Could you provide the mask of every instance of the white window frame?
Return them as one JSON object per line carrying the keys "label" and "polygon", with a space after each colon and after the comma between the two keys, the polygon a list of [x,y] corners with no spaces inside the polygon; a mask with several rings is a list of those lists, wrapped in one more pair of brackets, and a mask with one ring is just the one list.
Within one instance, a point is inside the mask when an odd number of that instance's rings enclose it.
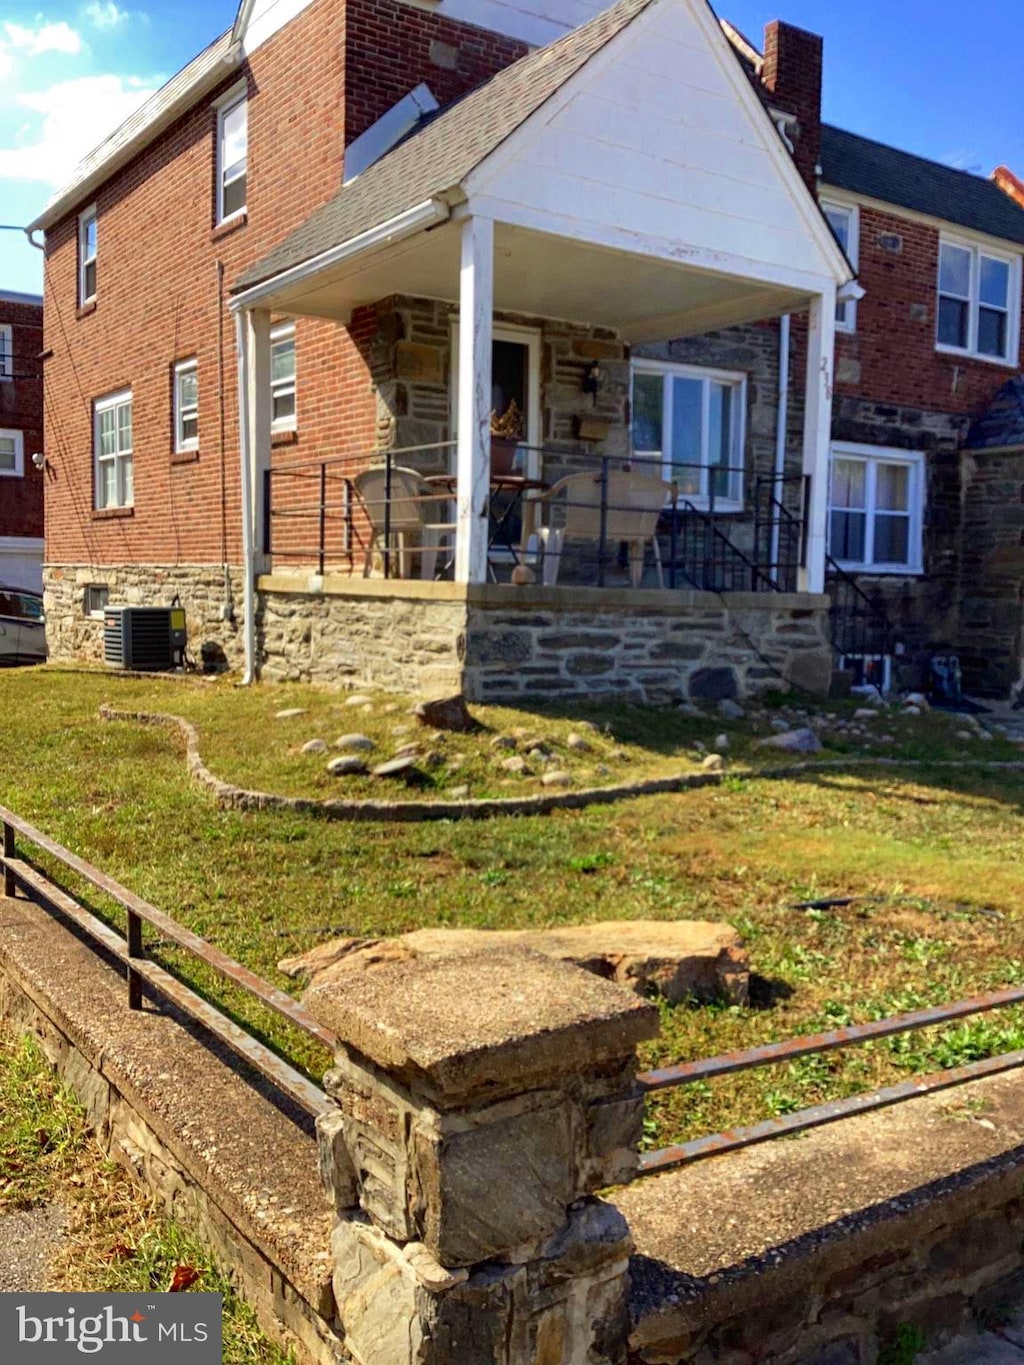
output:
{"label": "white window frame", "polygon": [[12,381],[14,377],[13,331],[13,324],[0,324],[0,381]]}
{"label": "white window frame", "polygon": [[[271,372],[269,379],[271,394],[271,412],[273,413],[274,400],[281,393],[292,392],[294,410],[292,414],[284,418],[272,419],[271,427],[272,433],[296,431],[298,423],[297,386],[297,357],[296,330],[294,321],[285,321],[272,327],[270,333],[270,346]],[[289,338],[293,341],[294,370],[290,381],[274,381],[273,376],[273,350],[275,343]]]}
{"label": "white window frame", "polygon": [[[846,215],[849,219],[847,257],[855,273],[859,270],[859,205],[851,201],[845,201],[835,196],[829,196],[821,200],[821,207],[826,216],[830,211]],[[857,299],[850,298],[837,302],[836,313],[836,330],[843,333],[856,333]]]}
{"label": "white window frame", "polygon": [[[926,466],[923,452],[854,443],[836,443],[832,445],[829,472],[829,504],[828,508],[829,552],[842,569],[853,574],[874,575],[920,576],[923,572],[923,538]],[[832,498],[832,475],[837,458],[864,461],[870,469],[866,482],[865,533],[865,561],[842,560],[831,549],[831,527],[833,511],[845,511],[849,509],[834,508]],[[880,463],[898,464],[909,468],[908,495],[909,500],[908,563],[873,563],[876,505],[876,476],[874,472]]]}
{"label": "white window frame", "polygon": [[14,449],[14,469],[6,469],[0,468],[0,478],[19,478],[24,476],[24,438],[23,431],[19,429],[0,429],[0,439],[13,439]]}
{"label": "white window frame", "polygon": [[[174,422],[174,453],[179,454],[199,451],[198,417],[199,413],[198,386],[198,357],[192,357],[175,363],[174,370],[173,416]],[[197,384],[197,396],[194,408],[185,406],[182,401],[180,379],[187,374],[195,374]],[[195,437],[185,437],[183,430],[184,422],[191,417],[196,421],[197,431]]]}
{"label": "white window frame", "polygon": [[[1007,368],[1017,368],[1019,356],[1021,304],[1021,256],[1005,251],[970,238],[941,233],[936,282],[935,348],[937,352],[966,357]],[[959,298],[968,304],[968,343],[966,347],[955,346],[939,341],[939,302],[943,294],[940,288],[941,274],[941,250],[944,245],[970,252],[970,297],[948,294],[949,298]],[[978,351],[979,316],[982,305],[980,297],[980,264],[982,256],[1009,266],[1009,281],[1007,307],[1007,352],[1005,356],[997,356]]]}
{"label": "white window frame", "polygon": [[246,203],[228,215],[224,214],[224,128],[226,117],[240,105],[248,103],[248,85],[243,82],[230,90],[215,103],[217,114],[216,147],[216,222],[218,226],[238,220],[247,213],[248,202],[248,109],[246,109],[246,155],[245,166],[246,188]]}
{"label": "white window frame", "polygon": [[92,594],[99,591],[106,592],[109,603],[109,584],[86,584],[83,596],[83,612],[88,618],[96,620],[103,620],[105,611],[103,607],[95,608],[91,606]]}
{"label": "white window frame", "polygon": [[[79,215],[78,230],[79,278],[78,282],[79,306],[84,307],[96,299],[98,286],[98,219],[97,206],[93,204]],[[88,230],[90,225],[95,225],[95,246],[90,256],[88,253]],[[93,265],[94,277],[92,292],[87,292],[86,273],[89,265]]]}
{"label": "white window frame", "polygon": [[[718,383],[734,389],[733,406],[734,455],[730,460],[730,479],[735,475],[739,485],[739,497],[714,497],[715,513],[732,514],[744,511],[744,492],[746,461],[747,374],[657,360],[636,359],[632,362],[630,392],[632,413],[633,394],[632,378],[639,373],[655,373],[667,378],[678,377],[705,382],[702,400],[702,425],[704,436],[702,451],[701,476],[702,492],[698,494],[679,493],[679,503],[687,502],[700,509],[710,509],[711,500],[706,491],[707,475],[714,466],[707,463],[711,384]],[[665,480],[676,481],[671,453],[633,449],[635,456],[649,460],[657,456],[662,457]],[[664,386],[662,428],[662,438],[672,430],[673,385],[667,382]],[[632,449],[632,419],[630,437]]]}
{"label": "white window frame", "polygon": [[[134,507],[134,426],[133,391],[129,388],[103,397],[94,401],[93,426],[94,456],[94,505],[100,511]],[[118,450],[111,456],[100,456],[100,417],[103,412],[121,407],[126,404],[132,408],[132,447],[128,450]],[[111,461],[115,464],[116,502],[100,503],[101,484],[100,473],[101,465]],[[130,499],[126,495],[125,467],[130,464],[132,468],[133,493]],[[120,429],[115,422],[115,431]]]}

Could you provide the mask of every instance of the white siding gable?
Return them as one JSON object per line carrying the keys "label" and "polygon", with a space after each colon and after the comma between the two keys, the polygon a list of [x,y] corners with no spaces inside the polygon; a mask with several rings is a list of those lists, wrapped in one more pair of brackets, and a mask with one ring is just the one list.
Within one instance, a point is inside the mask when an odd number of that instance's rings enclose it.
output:
{"label": "white siding gable", "polygon": [[464,21],[536,46],[545,45],[584,23],[609,6],[613,0],[441,0],[436,11],[451,19]]}
{"label": "white siding gable", "polygon": [[843,283],[850,276],[816,208],[704,0],[660,0],[619,35],[467,180],[472,211],[549,232],[646,252],[724,273],[800,287],[821,279]]}

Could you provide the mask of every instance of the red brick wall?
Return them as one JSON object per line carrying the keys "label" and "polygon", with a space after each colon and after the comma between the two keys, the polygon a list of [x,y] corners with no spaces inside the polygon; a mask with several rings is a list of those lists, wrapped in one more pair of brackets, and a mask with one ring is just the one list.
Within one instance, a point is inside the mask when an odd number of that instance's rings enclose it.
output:
{"label": "red brick wall", "polygon": [[[879,402],[917,407],[939,412],[974,415],[984,409],[1002,384],[1016,372],[1014,367],[947,354],[935,350],[939,228],[876,209],[860,206],[859,280],[867,292],[857,309],[856,334],[837,334],[837,393],[842,396],[861,396]],[[903,248],[897,253],[884,248],[878,239],[885,236],[900,236]]]}
{"label": "red brick wall", "polygon": [[[99,216],[97,303],[84,317],[77,314],[77,212],[47,233],[46,344],[53,352],[44,373],[50,409],[46,440],[52,468],[45,513],[48,563],[216,563],[241,557],[235,329],[223,302],[232,283],[339,188],[344,144],[391,103],[423,79],[444,99],[453,98],[519,54],[522,47],[391,0],[318,0],[256,52],[245,70],[225,77],[224,91],[245,75],[249,86],[249,169],[245,223],[214,229],[216,94],[207,97],[95,194]],[[376,409],[362,330],[311,319],[297,320],[298,432],[274,458],[292,461],[375,446]],[[127,386],[133,390],[135,506],[129,515],[94,512],[92,400]],[[194,355],[199,359],[200,451],[182,463],[172,459],[172,370],[174,361]],[[455,71],[430,62],[433,40],[458,49]],[[346,102],[357,111],[346,135]]]}
{"label": "red brick wall", "polygon": [[794,160],[805,181],[813,190],[816,185],[821,146],[821,114],[823,59],[823,39],[817,35],[780,21],[774,21],[765,28],[762,79],[773,104],[797,117],[797,125],[789,134],[794,146]]}
{"label": "red brick wall", "polygon": [[12,326],[14,377],[12,381],[0,380],[0,428],[22,431],[24,447],[24,473],[22,478],[0,477],[0,537],[41,537],[43,533],[43,474],[32,465],[31,454],[43,450],[43,394],[39,356],[42,346],[42,309],[40,305],[6,302],[0,297],[0,323]]}

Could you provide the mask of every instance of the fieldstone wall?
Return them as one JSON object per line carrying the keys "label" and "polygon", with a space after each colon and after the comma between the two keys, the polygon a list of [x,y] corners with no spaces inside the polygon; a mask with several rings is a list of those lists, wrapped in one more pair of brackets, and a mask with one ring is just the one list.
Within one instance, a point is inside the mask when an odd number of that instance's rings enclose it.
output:
{"label": "fieldstone wall", "polygon": [[959,619],[956,644],[967,688],[983,695],[1004,696],[1021,680],[1024,663],[1024,451],[1003,454],[966,451],[961,457],[963,476],[962,527],[963,540]]}
{"label": "fieldstone wall", "polygon": [[556,698],[580,694],[623,696],[653,704],[750,696],[766,689],[795,687],[819,696],[827,695],[833,667],[827,616],[828,599],[820,595],[676,593],[622,593],[560,589],[531,589],[528,597],[518,599],[511,593],[471,600],[466,636],[466,693],[478,700],[494,702],[525,698]]}
{"label": "fieldstone wall", "polygon": [[50,660],[103,662],[103,621],[85,614],[86,586],[107,585],[111,605],[165,606],[178,596],[186,611],[189,651],[197,662],[213,668],[242,666],[244,659],[241,570],[233,566],[211,565],[76,565],[46,564],[43,569],[47,640]]}

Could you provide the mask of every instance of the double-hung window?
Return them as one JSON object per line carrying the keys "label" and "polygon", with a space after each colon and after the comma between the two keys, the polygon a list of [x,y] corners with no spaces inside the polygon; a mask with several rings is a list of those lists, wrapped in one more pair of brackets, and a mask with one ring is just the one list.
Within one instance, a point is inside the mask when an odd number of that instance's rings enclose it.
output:
{"label": "double-hung window", "polygon": [[198,362],[196,357],[176,363],[174,370],[174,453],[184,453],[197,451],[199,447],[198,406]]}
{"label": "double-hung window", "polygon": [[272,431],[290,431],[296,429],[296,356],[294,323],[289,322],[276,325],[270,333],[271,354]]}
{"label": "double-hung window", "polygon": [[939,349],[1015,364],[1018,346],[1018,319],[1020,292],[1020,258],[1000,255],[971,244],[943,238],[940,244],[937,319],[937,345]]}
{"label": "double-hung window", "polygon": [[22,477],[24,470],[24,453],[23,434],[21,430],[5,429],[0,429],[0,477]]}
{"label": "double-hung window", "polygon": [[248,137],[247,96],[244,90],[229,97],[217,109],[217,222],[221,223],[237,217],[245,211],[247,202],[247,159]]}
{"label": "double-hung window", "polygon": [[745,378],[738,374],[639,360],[633,366],[632,393],[632,435],[634,452],[640,461],[659,461],[665,479],[677,483],[680,497],[718,511],[736,511],[742,509]]}
{"label": "double-hung window", "polygon": [[96,401],[94,408],[95,487],[97,510],[131,507],[134,501],[133,468],[132,392],[127,390]]}
{"label": "double-hung window", "polygon": [[96,206],[92,206],[79,216],[79,306],[83,307],[95,299],[97,290],[98,222]]}
{"label": "double-hung window", "polygon": [[830,501],[830,554],[843,568],[865,572],[887,572],[918,573],[922,571],[923,463],[920,453],[857,445],[836,445],[832,451]]}
{"label": "double-hung window", "polygon": [[13,379],[14,375],[13,344],[13,329],[11,324],[0,324],[0,381]]}
{"label": "double-hung window", "polygon": [[[858,209],[854,206],[822,201],[822,209],[838,241],[854,270],[858,269],[859,230]],[[836,326],[839,331],[850,332],[856,331],[856,302],[853,298],[837,302],[836,317]]]}

